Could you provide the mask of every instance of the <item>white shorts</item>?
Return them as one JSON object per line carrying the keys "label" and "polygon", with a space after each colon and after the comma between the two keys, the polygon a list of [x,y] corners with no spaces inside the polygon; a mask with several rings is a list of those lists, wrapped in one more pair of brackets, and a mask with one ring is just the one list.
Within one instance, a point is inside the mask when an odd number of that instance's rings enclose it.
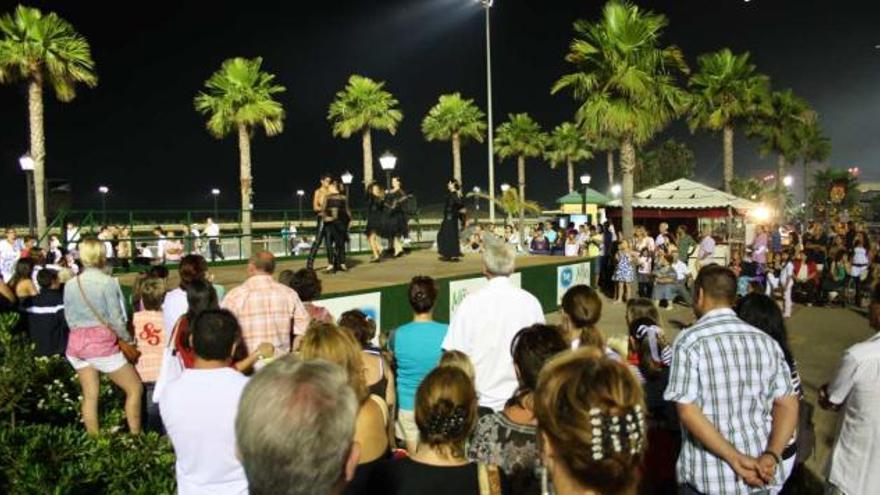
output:
{"label": "white shorts", "polygon": [[94,367],[98,371],[107,374],[112,373],[120,369],[128,363],[122,352],[118,352],[112,355],[85,359],[69,356],[65,356],[75,370],[80,370],[90,366]]}

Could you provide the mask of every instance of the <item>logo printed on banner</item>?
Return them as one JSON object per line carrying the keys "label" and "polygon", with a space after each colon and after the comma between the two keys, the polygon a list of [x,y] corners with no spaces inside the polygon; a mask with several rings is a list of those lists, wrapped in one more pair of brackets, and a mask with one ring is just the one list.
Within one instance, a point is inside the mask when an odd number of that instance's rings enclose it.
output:
{"label": "logo printed on banner", "polygon": [[[467,295],[478,290],[488,283],[488,279],[484,277],[477,277],[473,278],[451,281],[449,284],[449,318],[451,318],[460,303],[465,299]],[[509,277],[514,286],[518,287],[522,287],[522,277],[521,273],[514,273]]]}
{"label": "logo printed on banner", "polygon": [[[375,322],[377,328],[381,328],[381,292],[371,292],[369,293],[323,299],[313,302],[317,306],[324,307],[337,319],[346,311],[357,309],[366,314],[369,318]],[[378,345],[378,337],[380,332],[376,332],[373,343]]]}
{"label": "logo printed on banner", "polygon": [[563,296],[568,289],[576,285],[590,285],[590,262],[583,262],[575,264],[559,266],[557,268],[557,305],[561,304]]}

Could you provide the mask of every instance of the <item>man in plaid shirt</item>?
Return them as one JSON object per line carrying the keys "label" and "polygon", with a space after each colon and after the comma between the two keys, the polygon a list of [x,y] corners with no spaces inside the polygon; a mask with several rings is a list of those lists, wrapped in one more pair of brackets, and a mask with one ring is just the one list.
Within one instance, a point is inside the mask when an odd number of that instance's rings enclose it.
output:
{"label": "man in plaid shirt", "polygon": [[309,316],[297,293],[293,289],[275,281],[272,277],[275,267],[274,255],[267,251],[260,251],[251,256],[247,268],[249,278],[241,285],[231,290],[223,300],[222,307],[231,311],[239,321],[245,343],[250,350],[257,349],[260,343],[266,342],[273,343],[277,357],[292,351],[292,335],[303,335],[309,325]]}
{"label": "man in plaid shirt", "polygon": [[701,269],[695,283],[695,312],[699,319],[696,324],[680,333],[674,343],[670,380],[663,398],[676,402],[682,425],[683,443],[677,466],[677,474],[681,494],[733,494],[768,493],[768,487],[781,485],[781,454],[795,432],[798,416],[798,404],[789,369],[779,346],[770,336],[740,320],[732,309],[737,287],[736,276],[728,269],[715,264]]}

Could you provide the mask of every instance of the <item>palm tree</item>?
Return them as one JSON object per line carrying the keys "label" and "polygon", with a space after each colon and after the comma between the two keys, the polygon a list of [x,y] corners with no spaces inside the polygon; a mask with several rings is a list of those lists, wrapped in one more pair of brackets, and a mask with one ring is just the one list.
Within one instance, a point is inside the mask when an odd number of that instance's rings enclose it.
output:
{"label": "palm tree", "polygon": [[815,113],[805,101],[798,97],[790,90],[770,94],[769,105],[770,112],[754,119],[750,124],[747,132],[751,135],[759,137],[762,141],[760,152],[765,155],[772,153],[777,154],[777,178],[776,182],[777,196],[782,197],[783,183],[782,179],[789,163],[794,163],[801,155],[803,149],[802,140],[804,126],[811,125],[815,120]]}
{"label": "palm tree", "polygon": [[509,114],[508,121],[503,123],[497,128],[494,142],[495,152],[501,160],[511,157],[516,157],[517,161],[519,196],[525,201],[525,162],[527,158],[537,157],[543,155],[546,137],[542,131],[539,124],[526,113]]}
{"label": "palm tree", "polygon": [[562,76],[552,87],[552,93],[568,88],[581,103],[576,113],[576,122],[591,134],[610,136],[618,140],[621,154],[623,231],[625,239],[633,235],[633,173],[636,165],[635,147],[647,142],[673,119],[683,114],[688,104],[688,95],[679,85],[675,77],[677,73],[688,73],[681,50],[674,46],[660,47],[660,37],[668,22],[664,16],[645,11],[634,5],[617,0],[613,0],[605,5],[601,18],[596,22],[576,21],[574,27],[576,34],[565,59],[576,67],[576,71]]}
{"label": "palm tree", "polygon": [[810,176],[810,168],[813,163],[826,161],[829,157],[831,152],[831,144],[830,140],[823,132],[818,120],[814,121],[802,127],[802,134],[800,138],[802,148],[799,156],[803,160],[804,174],[803,189],[805,201],[808,196],[808,179]]}
{"label": "palm tree", "polygon": [[723,131],[724,162],[724,187],[726,192],[731,192],[731,183],[734,177],[734,127],[742,121],[766,111],[762,103],[766,101],[765,96],[769,90],[769,79],[765,76],[756,74],[755,65],[749,64],[749,52],[736,55],[726,48],[717,52],[701,55],[698,60],[699,70],[688,82],[693,94],[693,102],[689,123],[692,132],[698,129],[705,129],[716,132]]}
{"label": "palm tree", "polygon": [[361,133],[362,139],[364,172],[363,179],[365,187],[373,182],[373,168],[371,134],[371,129],[384,130],[394,135],[403,117],[402,112],[397,108],[398,100],[389,92],[383,89],[385,83],[376,81],[360,75],[351,75],[344,89],[336,93],[336,97],[329,107],[328,118],[333,124],[333,135],[348,138],[357,133]]}
{"label": "palm tree", "polygon": [[574,191],[574,164],[592,158],[591,144],[582,131],[577,128],[573,123],[566,122],[557,126],[550,135],[547,144],[546,157],[554,169],[558,164],[565,163],[567,167],[567,184],[569,193]]}
{"label": "palm tree", "polygon": [[440,95],[438,102],[423,119],[422,126],[422,131],[427,141],[439,140],[452,142],[453,166],[453,176],[460,184],[462,181],[461,154],[461,144],[469,138],[482,143],[486,130],[485,114],[475,105],[471,99],[463,99],[459,93]]}
{"label": "palm tree", "polygon": [[30,155],[34,161],[35,210],[38,236],[44,235],[47,227],[45,200],[45,145],[43,91],[44,85],[50,85],[61,102],[69,102],[76,97],[76,83],[82,83],[90,87],[97,86],[97,77],[88,41],[74,29],[70,23],[53,13],[44,15],[40,10],[19,5],[13,13],[0,17],[0,83],[20,81],[27,82],[30,137]]}
{"label": "palm tree", "polygon": [[252,185],[250,140],[255,128],[262,127],[268,137],[282,133],[285,113],[281,103],[272,96],[286,89],[274,83],[275,75],[261,71],[262,58],[247,59],[238,57],[224,61],[220,69],[205,82],[205,89],[194,98],[195,110],[208,117],[206,125],[208,131],[219,140],[234,131],[237,132],[240,157],[240,175],[242,239],[243,255],[248,256],[250,252]]}

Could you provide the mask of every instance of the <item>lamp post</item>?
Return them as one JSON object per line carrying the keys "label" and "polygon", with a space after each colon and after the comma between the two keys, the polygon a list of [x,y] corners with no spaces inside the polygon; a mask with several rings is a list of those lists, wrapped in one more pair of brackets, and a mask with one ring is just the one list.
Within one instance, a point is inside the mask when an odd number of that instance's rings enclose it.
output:
{"label": "lamp post", "polygon": [[495,0],[478,0],[485,11],[486,60],[487,107],[488,153],[488,173],[489,203],[489,209],[490,223],[495,223],[495,182],[494,165],[493,120],[492,87],[491,52],[490,19],[490,11]]}
{"label": "lamp post", "polygon": [[793,184],[794,180],[792,176],[790,175],[786,175],[783,179],[783,185],[786,187],[791,187]]}
{"label": "lamp post", "polygon": [[341,179],[344,185],[345,190],[344,192],[347,198],[348,197],[349,189],[350,184],[353,182],[354,177],[352,173],[347,171],[341,175]]}
{"label": "lamp post", "polygon": [[299,220],[301,224],[303,221],[303,200],[305,192],[304,190],[300,189],[296,191],[296,195],[298,199],[299,216]]}
{"label": "lamp post", "polygon": [[27,201],[28,209],[28,217],[29,233],[33,236],[35,232],[34,217],[34,191],[33,182],[34,160],[28,153],[19,158],[20,167],[25,172],[26,180]]}
{"label": "lamp post", "polygon": [[397,157],[389,151],[386,150],[380,157],[379,160],[381,169],[385,172],[386,180],[386,189],[391,189],[391,172],[396,168]]}
{"label": "lamp post", "polygon": [[219,222],[218,211],[218,197],[221,191],[217,188],[212,188],[211,193],[213,198],[213,202],[214,216],[215,221]]}
{"label": "lamp post", "polygon": [[478,186],[474,186],[472,190],[473,194],[475,214],[475,218],[479,218],[479,208],[480,210],[479,198],[478,196],[481,192],[481,188]]}
{"label": "lamp post", "polygon": [[106,197],[109,192],[109,187],[102,185],[98,187],[98,191],[101,195],[102,213],[102,224],[106,224],[107,221],[106,216]]}
{"label": "lamp post", "polygon": [[589,225],[589,218],[587,214],[587,197],[590,181],[591,183],[591,175],[587,173],[580,175],[580,181],[583,186],[584,190],[582,200],[582,212],[585,217],[585,222]]}

